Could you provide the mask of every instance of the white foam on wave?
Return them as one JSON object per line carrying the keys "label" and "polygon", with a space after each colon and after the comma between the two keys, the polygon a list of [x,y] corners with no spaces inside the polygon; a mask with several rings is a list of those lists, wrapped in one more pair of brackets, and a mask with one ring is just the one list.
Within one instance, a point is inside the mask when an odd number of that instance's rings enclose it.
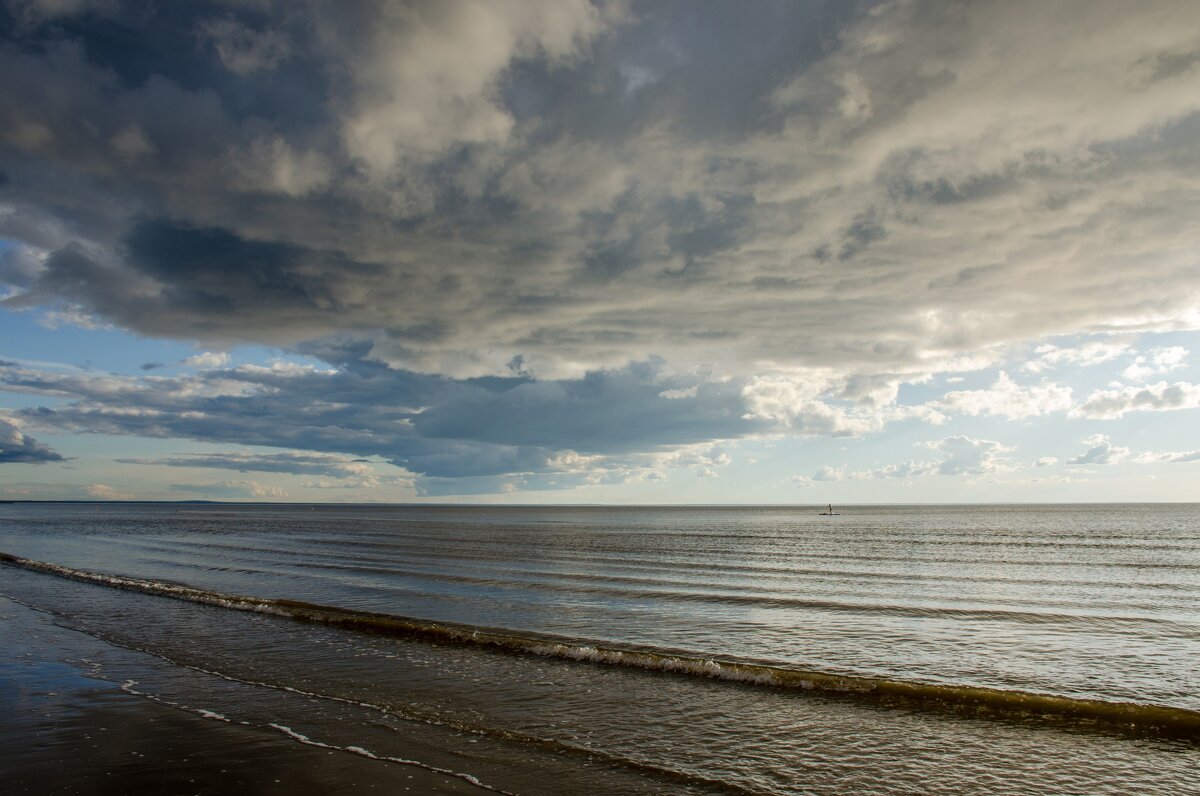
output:
{"label": "white foam on wave", "polygon": [[302,733],[298,732],[287,726],[275,723],[268,723],[268,726],[303,744],[326,749],[350,753],[373,760],[417,767],[431,772],[464,780],[477,787],[509,796],[516,795],[486,784],[473,775],[433,766],[414,760],[378,754],[356,745],[340,746],[317,741]]}
{"label": "white foam on wave", "polygon": [[123,692],[178,710],[194,714],[206,719],[217,720],[225,723],[252,726],[249,722],[231,720],[224,715],[204,708],[193,707],[185,704],[166,699],[157,695],[135,689],[136,680],[126,680],[120,687]]}
{"label": "white foam on wave", "polygon": [[[530,643],[525,639],[422,622],[430,629],[449,636],[482,644],[521,648],[538,655],[590,662],[688,674],[736,682],[776,685],[780,682],[767,667],[738,665],[712,660],[573,644],[561,642]],[[183,585],[154,580],[146,580],[79,570],[55,564],[16,558],[15,563],[70,578],[152,593],[232,609],[292,618],[296,618],[300,612],[289,606],[281,606],[271,600],[210,592]],[[320,611],[320,605],[311,607]]]}
{"label": "white foam on wave", "polygon": [[587,662],[685,674],[734,682],[752,683],[762,685],[780,685],[779,679],[769,667],[726,663],[710,659],[603,648],[594,646],[555,643],[531,646],[529,651],[539,655]]}

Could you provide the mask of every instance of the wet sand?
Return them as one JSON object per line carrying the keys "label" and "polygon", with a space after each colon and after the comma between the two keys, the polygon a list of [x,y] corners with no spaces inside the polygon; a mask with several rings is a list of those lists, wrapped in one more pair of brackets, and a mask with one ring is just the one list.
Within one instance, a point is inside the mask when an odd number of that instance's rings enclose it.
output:
{"label": "wet sand", "polygon": [[287,794],[369,792],[462,794],[491,793],[460,778],[439,774],[416,766],[373,760],[348,752],[305,745],[272,728],[235,725],[154,702],[120,689],[122,685],[88,675],[88,663],[104,652],[97,640],[54,625],[49,618],[6,600],[0,603],[0,712],[0,770],[4,771],[5,794]]}

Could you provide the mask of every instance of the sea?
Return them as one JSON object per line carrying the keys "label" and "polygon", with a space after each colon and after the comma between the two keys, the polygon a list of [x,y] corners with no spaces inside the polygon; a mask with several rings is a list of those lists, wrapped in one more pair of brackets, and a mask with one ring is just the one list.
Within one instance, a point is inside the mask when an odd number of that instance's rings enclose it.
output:
{"label": "sea", "polygon": [[525,507],[110,503],[0,504],[0,612],[16,623],[44,623],[84,634],[108,652],[67,663],[134,696],[219,722],[238,723],[302,744],[447,772],[490,790],[521,794],[1196,794],[1200,780],[1200,504],[843,506],[831,517],[815,506]]}

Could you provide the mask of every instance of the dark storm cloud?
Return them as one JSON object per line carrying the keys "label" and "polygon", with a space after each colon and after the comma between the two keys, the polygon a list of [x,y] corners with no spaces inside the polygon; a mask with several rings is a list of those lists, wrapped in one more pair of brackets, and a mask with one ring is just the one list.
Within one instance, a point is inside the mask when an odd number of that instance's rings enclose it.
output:
{"label": "dark storm cloud", "polygon": [[45,259],[43,268],[35,288],[10,303],[16,306],[29,302],[38,302],[43,297],[56,296],[72,301],[84,301],[99,312],[122,311],[134,296],[135,282],[125,271],[101,263],[91,257],[76,244],[71,244],[53,252]]}
{"label": "dark storm cloud", "polygon": [[[860,434],[887,423],[899,384],[967,366],[1041,336],[1123,328],[1191,328],[1198,295],[1200,87],[1196,5],[1174,2],[961,3],[936,1],[727,4],[586,2],[582,0],[256,3],[28,2],[4,3],[0,21],[0,285],[7,309],[58,308],[64,318],[94,315],[137,333],[226,347],[239,342],[277,345],[326,360],[335,375],[224,371],[210,381],[110,384],[142,414],[122,412],[91,383],[16,386],[70,396],[49,425],[381,456],[432,477],[542,472],[559,450],[620,456],[765,432]],[[856,415],[841,400],[873,409]]]}
{"label": "dark storm cloud", "polygon": [[26,245],[0,247],[0,282],[19,288],[28,288],[36,279],[41,268],[41,263],[33,251]]}
{"label": "dark storm cloud", "polygon": [[593,372],[578,380],[523,383],[505,391],[471,390],[412,417],[413,427],[427,439],[466,439],[504,445],[528,444],[552,449],[570,448],[580,452],[618,452],[708,441],[715,438],[734,438],[769,429],[764,421],[748,419],[740,384],[704,384],[686,399],[664,399],[661,394],[675,386],[671,380],[660,381],[653,365],[641,365],[614,372]]}
{"label": "dark storm cloud", "polygon": [[[398,366],[459,376],[501,373],[516,354],[539,379],[616,366],[653,355],[747,376],[762,365],[841,367],[866,375],[937,369],[939,357],[1055,331],[1073,332],[1144,311],[1148,280],[1123,277],[1116,264],[1136,258],[1162,279],[1192,282],[1154,230],[1189,216],[1173,183],[1196,168],[1195,140],[1166,133],[1197,115],[1193,45],[1176,33],[1192,15],[1178,4],[1139,16],[1119,4],[1088,5],[1086,31],[1066,36],[1033,5],[1005,10],[931,2],[870,4],[820,2],[696,8],[693,4],[484,4],[446,3],[252,6],[114,3],[9,6],[0,54],[0,117],[6,132],[0,158],[14,215],[37,221],[7,231],[45,258],[3,268],[15,308],[67,301],[141,333],[225,344],[238,341],[301,345],[335,332],[377,337],[375,356]],[[1116,281],[1092,296],[1076,288],[1099,269]],[[1115,223],[1128,231],[1114,249],[1096,234]],[[1062,43],[1054,60],[1039,47],[1045,36]],[[1019,286],[1036,272],[1040,289],[1031,297]],[[1059,109],[1062,124],[1045,123],[1047,107]]]}
{"label": "dark storm cloud", "polygon": [[193,455],[131,462],[147,464],[350,477],[370,472],[366,464],[336,454],[380,457],[415,473],[436,478],[491,477],[515,473],[538,474],[584,468],[606,472],[631,456],[767,431],[776,426],[770,418],[752,415],[741,383],[693,385],[692,389],[679,389],[687,381],[661,373],[657,363],[644,363],[614,372],[596,372],[578,380],[533,382],[523,378],[452,380],[393,370],[377,363],[357,361],[332,372],[289,366],[209,370],[193,376],[135,378],[32,370],[10,363],[0,364],[0,387],[67,400],[52,407],[18,410],[17,415],[40,427],[87,433],[122,434],[294,449],[311,453]]}
{"label": "dark storm cloud", "polygon": [[136,271],[165,286],[166,295],[160,300],[168,307],[204,318],[225,314],[240,316],[254,313],[283,314],[289,311],[304,314],[337,307],[335,279],[352,277],[357,272],[372,270],[338,256],[280,243],[249,241],[221,229],[197,229],[160,220],[139,223],[124,241],[128,260]]}
{"label": "dark storm cloud", "polygon": [[43,463],[64,461],[64,457],[47,447],[38,443],[35,439],[22,433],[18,426],[0,419],[0,464],[11,463],[39,464]]}

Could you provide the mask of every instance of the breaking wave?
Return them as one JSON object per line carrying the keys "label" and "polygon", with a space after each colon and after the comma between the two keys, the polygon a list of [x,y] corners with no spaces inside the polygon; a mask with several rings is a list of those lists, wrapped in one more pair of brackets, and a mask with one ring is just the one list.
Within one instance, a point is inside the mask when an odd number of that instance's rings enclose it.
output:
{"label": "breaking wave", "polygon": [[291,600],[264,598],[210,591],[181,584],[92,572],[20,557],[0,552],[0,563],[84,582],[237,610],[254,612],[354,630],[598,664],[635,668],[768,687],[839,694],[916,707],[962,711],[980,715],[1060,721],[1082,721],[1122,729],[1200,740],[1200,711],[1165,705],[1097,700],[967,685],[948,685],[824,672],[757,662],[712,658],[692,653],[636,647],[624,648],[597,642],[445,622],[438,622]]}

